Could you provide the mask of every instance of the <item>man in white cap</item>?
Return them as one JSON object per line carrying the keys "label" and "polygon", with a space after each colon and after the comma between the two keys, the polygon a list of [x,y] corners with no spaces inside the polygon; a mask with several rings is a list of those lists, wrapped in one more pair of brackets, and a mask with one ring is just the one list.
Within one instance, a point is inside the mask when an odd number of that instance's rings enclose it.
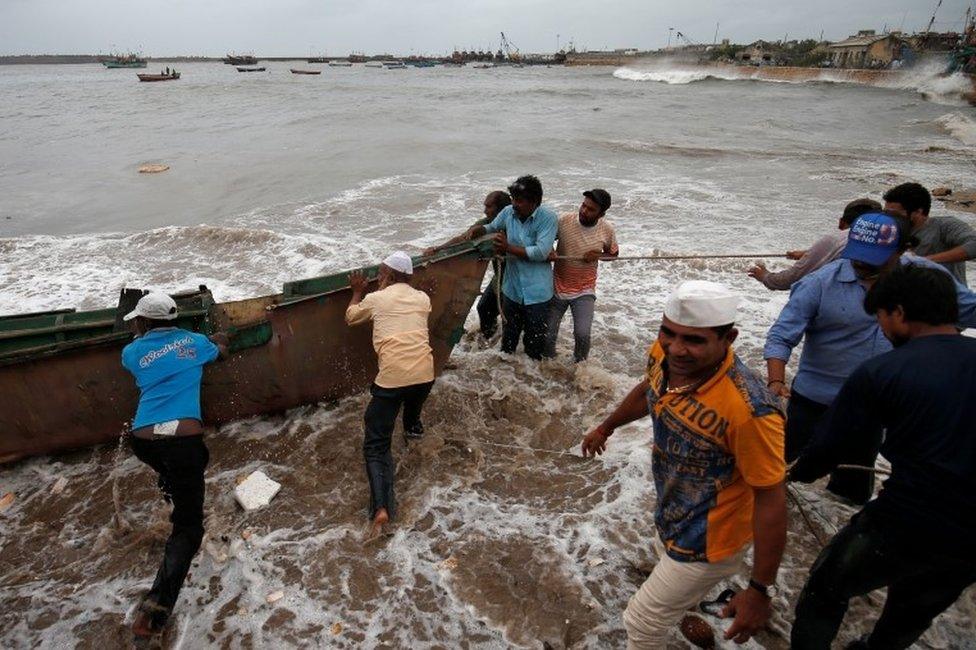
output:
{"label": "man in white cap", "polygon": [[210,337],[174,326],[179,312],[175,301],[166,293],[152,292],[141,297],[134,309],[122,318],[133,322],[136,338],[122,350],[122,364],[134,377],[140,391],[140,399],[132,425],[130,443],[136,456],[158,473],[158,483],[166,501],[174,504],[171,515],[172,531],[166,543],[163,559],[151,588],[140,601],[133,627],[136,637],[149,637],[161,633],[176,601],[192,560],[203,539],[204,472],[209,460],[209,452],[203,440],[200,397],[203,366],[227,354],[227,335],[219,333]]}
{"label": "man in white cap", "polygon": [[649,351],[646,375],[607,419],[587,434],[582,444],[583,455],[601,454],[615,429],[651,414],[653,425],[653,473],[657,498],[655,513],[657,565],[627,606],[624,617],[629,649],[666,648],[669,629],[717,583],[738,573],[751,542],[754,546],[754,561],[748,587],[736,593],[722,615],[735,617],[724,638],[743,643],[763,627],[769,617],[776,576],[786,539],[785,468],[783,457],[783,416],[761,378],[743,364],[731,347],[738,333],[734,326],[739,296],[717,283],[689,280],[678,287],[667,300],[658,338]]}
{"label": "man in white cap", "polygon": [[364,454],[371,498],[369,511],[372,522],[371,536],[377,536],[396,513],[393,482],[395,470],[391,452],[391,439],[397,417],[402,407],[404,436],[408,439],[420,438],[423,434],[420,411],[433,386],[434,370],[432,350],[429,344],[428,318],[431,310],[430,298],[425,293],[410,286],[413,271],[412,260],[405,252],[397,251],[387,257],[379,267],[378,290],[365,296],[369,283],[360,271],[350,274],[352,297],[345,316],[348,325],[357,325],[373,320],[373,342],[378,358],[379,371],[370,389],[372,398],[364,414],[365,429]]}

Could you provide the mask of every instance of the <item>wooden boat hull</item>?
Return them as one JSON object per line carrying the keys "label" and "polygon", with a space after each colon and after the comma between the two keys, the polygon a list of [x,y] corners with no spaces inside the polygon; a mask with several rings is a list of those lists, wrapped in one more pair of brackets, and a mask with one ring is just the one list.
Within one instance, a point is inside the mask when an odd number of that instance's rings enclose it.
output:
{"label": "wooden boat hull", "polygon": [[237,67],[237,72],[262,72],[266,71],[266,67]]}
{"label": "wooden boat hull", "polygon": [[178,80],[180,77],[180,73],[170,74],[172,75],[154,74],[138,74],[139,82],[154,82]]}
{"label": "wooden boat hull", "polygon": [[[209,292],[191,295],[197,309],[187,310],[179,297],[181,312],[188,315],[178,325],[206,333],[231,331],[231,358],[206,366],[202,389],[203,416],[205,423],[215,425],[312,403],[334,400],[366,390],[378,370],[369,326],[348,327],[343,317],[351,295],[347,272],[341,274],[286,284],[283,293],[228,303],[208,303]],[[122,348],[132,340],[119,319],[141,292],[128,291],[117,309],[93,312],[87,330],[68,330],[77,338],[45,343],[43,337],[66,336],[58,327],[47,327],[34,338],[23,334],[28,349],[0,351],[0,387],[6,406],[0,412],[0,463],[29,456],[52,453],[114,441],[128,427],[137,405],[138,392],[132,377],[120,364]],[[455,246],[430,258],[417,258],[413,285],[431,295],[430,336],[436,371],[439,375],[463,331],[464,320],[477,296],[490,254],[489,244]],[[11,336],[30,331],[26,318],[0,331],[0,341],[10,345]],[[366,274],[375,279],[376,267],[369,267]],[[60,316],[44,315],[49,321]],[[79,320],[90,313],[74,315]]]}
{"label": "wooden boat hull", "polygon": [[290,69],[290,73],[298,75],[320,75],[322,71],[318,70],[308,70]]}

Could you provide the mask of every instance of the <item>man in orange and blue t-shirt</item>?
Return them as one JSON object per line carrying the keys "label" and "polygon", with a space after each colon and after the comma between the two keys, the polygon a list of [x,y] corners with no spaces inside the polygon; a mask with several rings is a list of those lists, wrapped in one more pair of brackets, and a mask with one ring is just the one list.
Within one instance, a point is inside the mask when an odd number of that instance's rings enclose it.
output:
{"label": "man in orange and blue t-shirt", "polygon": [[775,580],[786,539],[784,417],[761,378],[743,364],[731,348],[737,334],[734,324],[739,297],[718,283],[691,280],[680,285],[667,300],[657,341],[650,348],[646,376],[603,423],[587,434],[581,447],[585,456],[604,452],[607,439],[616,428],[651,414],[653,422],[653,473],[657,498],[655,517],[659,562],[623,613],[629,649],[664,648],[669,629],[718,582],[739,572],[750,543],[754,544],[754,560],[749,586],[734,596],[723,615],[736,617],[725,636],[741,643],[761,629],[770,615]]}
{"label": "man in orange and blue t-shirt", "polygon": [[550,306],[545,356],[551,358],[556,356],[555,348],[560,324],[567,309],[571,310],[574,326],[574,360],[579,363],[587,358],[590,350],[591,331],[596,297],[596,286],[599,257],[615,257],[619,254],[614,227],[603,217],[611,204],[611,195],[603,189],[594,189],[583,193],[584,198],[578,212],[562,214],[558,219],[557,249],[549,256],[556,261],[553,269],[554,293]]}

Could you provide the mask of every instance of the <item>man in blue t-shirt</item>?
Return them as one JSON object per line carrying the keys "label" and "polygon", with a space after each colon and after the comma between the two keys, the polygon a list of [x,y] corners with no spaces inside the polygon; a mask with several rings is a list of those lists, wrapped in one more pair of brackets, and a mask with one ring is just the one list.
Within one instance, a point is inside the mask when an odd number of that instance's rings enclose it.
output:
{"label": "man in blue t-shirt", "polygon": [[891,472],[877,498],[869,502],[829,543],[814,563],[797,604],[790,646],[799,649],[829,649],[852,598],[887,586],[887,600],[872,633],[847,648],[907,649],[923,634],[936,616],[949,607],[976,579],[976,560],[972,554],[976,525],[976,437],[972,434],[976,413],[976,340],[958,333],[960,314],[956,283],[944,270],[908,265],[882,275],[867,293],[863,309],[876,317],[881,330],[895,349],[865,361],[847,378],[825,417],[826,421],[789,471],[789,480],[811,482],[876,445],[891,465]]}
{"label": "man in blue t-shirt", "polygon": [[175,301],[165,293],[153,292],[142,297],[133,311],[124,316],[125,321],[134,321],[136,338],[122,350],[122,364],[134,377],[140,390],[140,399],[131,430],[131,446],[136,456],[159,474],[158,482],[166,500],[174,505],[170,519],[173,525],[155,581],[140,603],[133,629],[135,636],[146,637],[160,633],[171,612],[190,566],[191,560],[198,550],[203,537],[204,471],[209,459],[209,452],[203,440],[200,399],[203,366],[227,354],[227,338],[225,334],[216,334],[211,337],[172,326],[179,313]]}

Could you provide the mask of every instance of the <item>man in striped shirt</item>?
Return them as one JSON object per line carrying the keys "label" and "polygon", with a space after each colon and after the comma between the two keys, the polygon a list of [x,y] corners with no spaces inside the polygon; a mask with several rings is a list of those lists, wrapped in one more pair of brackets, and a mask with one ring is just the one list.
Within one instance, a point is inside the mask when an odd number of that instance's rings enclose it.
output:
{"label": "man in striped shirt", "polygon": [[571,309],[574,325],[574,362],[584,361],[588,356],[590,348],[591,330],[596,297],[595,293],[599,258],[603,256],[616,257],[619,253],[614,227],[603,218],[611,203],[611,195],[603,189],[594,189],[583,193],[584,199],[577,213],[568,213],[561,216],[558,221],[557,248],[551,256],[555,261],[554,272],[554,295],[550,303],[550,307],[545,356],[553,359],[560,325],[567,309]]}

